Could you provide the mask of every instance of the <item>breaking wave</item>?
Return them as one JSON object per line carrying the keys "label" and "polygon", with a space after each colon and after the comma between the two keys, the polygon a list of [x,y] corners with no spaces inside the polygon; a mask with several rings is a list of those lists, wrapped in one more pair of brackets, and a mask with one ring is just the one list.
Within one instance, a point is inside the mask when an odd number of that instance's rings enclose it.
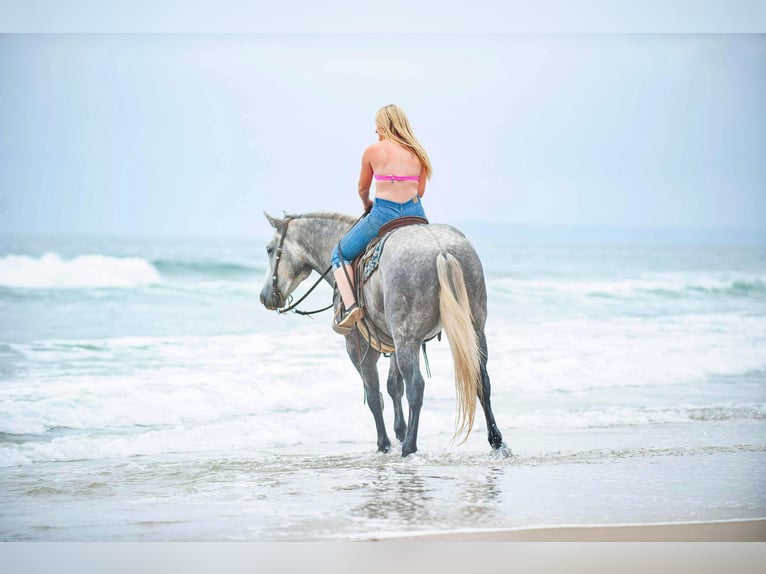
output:
{"label": "breaking wave", "polygon": [[38,258],[20,255],[10,255],[0,259],[0,286],[15,288],[64,289],[113,287],[132,287],[155,284],[162,281],[160,274],[152,264],[144,259],[136,257],[113,257],[101,255],[83,255],[68,259],[62,259],[57,253],[47,253]]}
{"label": "breaking wave", "polygon": [[161,259],[153,261],[138,257],[119,257],[104,255],[81,255],[67,260],[56,253],[49,252],[38,258],[25,255],[10,255],[0,258],[0,287],[15,289],[61,289],[128,288],[147,286],[180,281],[249,281],[263,274],[265,267],[239,262]]}
{"label": "breaking wave", "polygon": [[674,275],[670,275],[647,278],[610,280],[606,279],[584,280],[558,279],[532,279],[502,278],[489,281],[490,286],[502,293],[519,292],[530,292],[593,297],[623,298],[644,295],[671,298],[681,298],[699,296],[756,297],[766,297],[766,277],[740,277],[732,278]]}

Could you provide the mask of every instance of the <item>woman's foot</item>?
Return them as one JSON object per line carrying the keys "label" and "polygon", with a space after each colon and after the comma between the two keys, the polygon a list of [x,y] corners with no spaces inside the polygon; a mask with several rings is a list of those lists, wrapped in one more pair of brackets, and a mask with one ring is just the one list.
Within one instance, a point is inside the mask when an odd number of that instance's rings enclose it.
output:
{"label": "woman's foot", "polygon": [[338,323],[342,317],[343,313],[343,307],[342,303],[336,302],[332,320],[331,319],[331,324],[334,331],[339,334],[345,336],[351,333],[354,327],[339,327]]}
{"label": "woman's foot", "polygon": [[350,328],[358,322],[362,317],[362,311],[355,302],[349,308],[345,310],[341,317],[336,322],[336,326],[340,328]]}

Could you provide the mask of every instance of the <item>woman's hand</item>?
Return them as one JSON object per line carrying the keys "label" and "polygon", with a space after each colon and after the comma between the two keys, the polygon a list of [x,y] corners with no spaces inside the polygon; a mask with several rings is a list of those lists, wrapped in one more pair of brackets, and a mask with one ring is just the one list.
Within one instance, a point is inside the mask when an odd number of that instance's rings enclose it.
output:
{"label": "woman's hand", "polygon": [[364,202],[365,215],[369,214],[371,211],[373,207],[373,203],[372,201],[368,199],[368,200]]}

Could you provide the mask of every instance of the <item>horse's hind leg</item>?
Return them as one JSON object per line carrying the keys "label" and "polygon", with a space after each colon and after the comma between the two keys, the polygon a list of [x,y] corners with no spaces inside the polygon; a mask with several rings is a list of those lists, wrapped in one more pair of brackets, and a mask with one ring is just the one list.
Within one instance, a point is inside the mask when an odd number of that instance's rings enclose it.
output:
{"label": "horse's hind leg", "polygon": [[396,360],[400,371],[404,378],[406,385],[406,393],[409,406],[409,416],[406,431],[405,439],[402,446],[402,457],[406,456],[417,451],[417,435],[420,411],[422,406],[425,383],[419,368],[419,359],[420,345],[415,343],[397,344]]}
{"label": "horse's hind leg", "polygon": [[407,426],[403,415],[402,402],[402,398],[404,391],[404,384],[403,379],[398,367],[395,352],[391,357],[387,385],[387,390],[393,401],[394,411],[394,428],[397,439],[401,442],[404,442]]}
{"label": "horse's hind leg", "polygon": [[371,348],[366,343],[359,334],[358,329],[346,336],[346,347],[349,357],[359,373],[363,381],[366,401],[374,417],[377,433],[377,444],[379,452],[388,452],[390,448],[390,442],[385,429],[382,398],[380,391],[379,378],[377,368],[377,363],[380,353]]}
{"label": "horse's hind leg", "polygon": [[490,403],[491,386],[487,369],[488,351],[487,347],[486,336],[482,330],[478,334],[480,354],[481,388],[481,392],[479,395],[486,421],[488,432],[488,440],[492,448],[501,452],[506,455],[510,454],[505,444],[502,439],[502,435],[498,429]]}

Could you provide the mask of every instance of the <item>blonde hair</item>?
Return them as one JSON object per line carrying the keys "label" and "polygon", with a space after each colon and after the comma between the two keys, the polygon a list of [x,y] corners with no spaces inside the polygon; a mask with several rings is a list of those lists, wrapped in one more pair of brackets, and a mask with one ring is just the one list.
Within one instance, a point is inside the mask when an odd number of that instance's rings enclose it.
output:
{"label": "blonde hair", "polygon": [[430,179],[432,172],[432,168],[430,160],[425,150],[414,135],[411,128],[408,120],[403,110],[394,104],[390,104],[378,110],[375,117],[375,121],[378,132],[384,139],[389,139],[399,144],[408,149],[416,155],[425,169],[426,177]]}

